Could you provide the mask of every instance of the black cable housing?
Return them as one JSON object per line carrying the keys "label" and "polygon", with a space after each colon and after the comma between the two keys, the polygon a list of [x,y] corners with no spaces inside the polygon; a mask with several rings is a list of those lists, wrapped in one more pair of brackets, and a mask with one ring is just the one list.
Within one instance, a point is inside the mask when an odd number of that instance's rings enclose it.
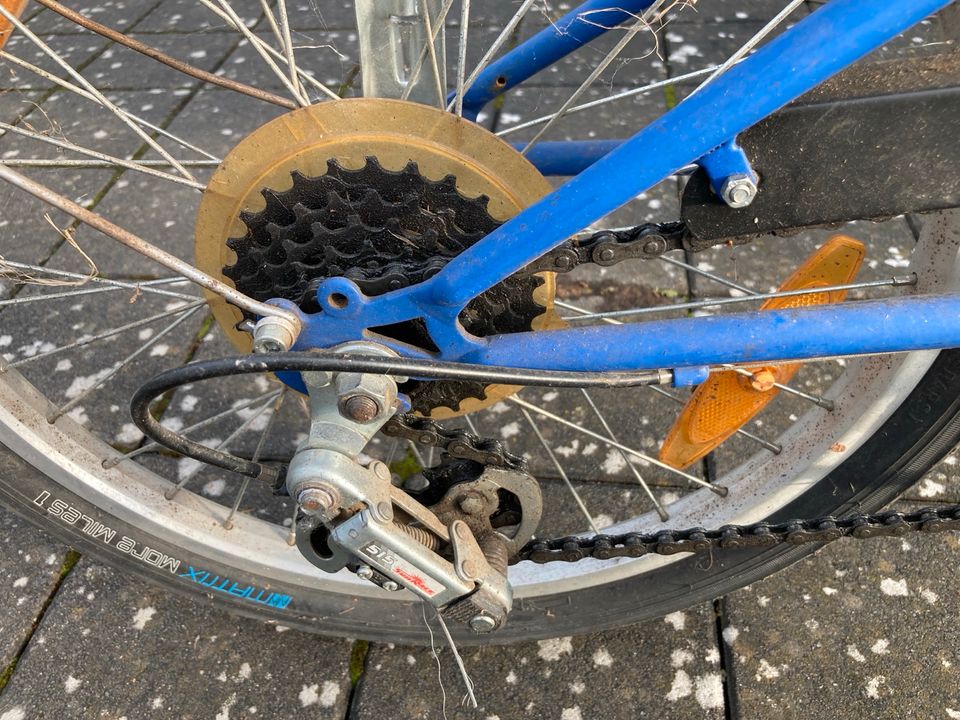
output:
{"label": "black cable housing", "polygon": [[246,476],[268,482],[279,491],[284,481],[285,468],[255,462],[201,444],[163,426],[149,411],[153,401],[164,394],[186,384],[235,375],[286,371],[309,372],[347,372],[405,376],[434,379],[467,380],[522,386],[617,388],[665,383],[670,375],[662,371],[590,372],[539,370],[510,367],[477,365],[424,359],[346,354],[305,352],[287,352],[283,353],[234,356],[194,362],[162,372],[149,380],[137,390],[131,401],[131,416],[138,428],[154,441],[184,456]]}

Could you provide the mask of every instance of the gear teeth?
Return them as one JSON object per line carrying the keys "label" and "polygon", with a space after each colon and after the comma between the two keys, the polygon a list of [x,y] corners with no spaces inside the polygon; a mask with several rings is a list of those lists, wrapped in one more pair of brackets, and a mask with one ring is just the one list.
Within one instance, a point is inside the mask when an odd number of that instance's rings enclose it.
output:
{"label": "gear teeth", "polygon": [[[260,192],[266,203],[262,211],[240,213],[247,230],[243,237],[230,238],[226,244],[237,255],[237,262],[222,270],[240,291],[260,301],[281,297],[295,302],[307,312],[318,312],[315,289],[325,277],[346,276],[366,289],[375,277],[390,278],[396,288],[425,277],[427,268],[436,270],[501,224],[488,213],[489,197],[468,198],[458,191],[455,175],[448,175],[435,182],[422,176],[416,162],[409,162],[399,171],[385,170],[374,157],[368,157],[360,169],[345,169],[335,159],[327,160],[327,173],[315,178],[293,170],[291,187],[281,192],[266,188]],[[530,330],[532,321],[544,311],[533,297],[542,280],[532,275],[508,279],[469,304],[460,317],[465,329],[478,336]],[[462,400],[487,400],[486,385],[475,382],[408,382],[404,387],[416,411],[428,416],[435,407],[460,411]],[[393,337],[427,348],[435,348],[423,322],[413,321],[389,330]]]}

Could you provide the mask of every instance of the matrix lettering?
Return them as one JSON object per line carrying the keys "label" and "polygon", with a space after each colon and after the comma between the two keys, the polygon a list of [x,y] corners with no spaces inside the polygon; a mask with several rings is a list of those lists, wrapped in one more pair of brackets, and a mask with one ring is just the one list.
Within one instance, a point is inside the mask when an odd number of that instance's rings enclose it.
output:
{"label": "matrix lettering", "polygon": [[252,585],[241,585],[228,578],[188,566],[187,571],[178,575],[204,588],[256,603],[279,609],[285,609],[292,602],[292,598],[287,595],[269,591]]}

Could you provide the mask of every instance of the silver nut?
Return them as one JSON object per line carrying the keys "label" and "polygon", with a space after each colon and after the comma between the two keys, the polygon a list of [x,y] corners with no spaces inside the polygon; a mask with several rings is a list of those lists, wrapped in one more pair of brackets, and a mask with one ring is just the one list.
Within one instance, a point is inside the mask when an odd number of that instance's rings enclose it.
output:
{"label": "silver nut", "polygon": [[485,615],[477,615],[470,619],[468,625],[473,632],[480,634],[485,634],[491,632],[496,629],[496,622],[492,617]]}
{"label": "silver nut", "polygon": [[387,580],[382,584],[382,588],[386,590],[391,592],[399,590],[400,586],[395,582],[391,580]]}
{"label": "silver nut", "polygon": [[374,421],[381,413],[381,406],[377,400],[369,396],[361,394],[356,394],[341,398],[338,405],[341,415],[345,418],[354,422],[364,424]]}
{"label": "silver nut", "polygon": [[337,490],[331,486],[325,484],[320,486],[307,488],[303,490],[298,494],[297,501],[301,509],[307,514],[311,514],[327,513],[338,507],[340,498]]}
{"label": "silver nut", "polygon": [[356,571],[356,575],[360,578],[366,580],[370,580],[373,576],[373,570],[369,566],[365,565],[360,565]]}
{"label": "silver nut", "polygon": [[755,182],[748,176],[744,174],[735,174],[726,178],[721,189],[721,198],[730,208],[741,208],[749,206],[755,198],[758,190]]}
{"label": "silver nut", "polygon": [[275,316],[267,316],[260,319],[256,324],[254,330],[253,353],[269,353],[284,352],[290,349],[296,341],[298,333],[292,322],[283,317]]}

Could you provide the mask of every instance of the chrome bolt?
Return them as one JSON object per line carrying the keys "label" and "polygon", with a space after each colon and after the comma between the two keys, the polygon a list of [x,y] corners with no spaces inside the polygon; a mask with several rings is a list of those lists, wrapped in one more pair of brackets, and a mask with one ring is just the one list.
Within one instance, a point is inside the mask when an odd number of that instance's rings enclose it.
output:
{"label": "chrome bolt", "polygon": [[339,404],[339,409],[342,416],[354,422],[365,424],[371,422],[377,418],[381,411],[380,405],[375,399],[365,395],[353,395],[343,398]]}
{"label": "chrome bolt", "polygon": [[386,580],[382,585],[383,589],[391,592],[399,590],[400,586],[395,582],[391,580]]}
{"label": "chrome bolt", "polygon": [[743,208],[748,206],[752,203],[756,196],[758,191],[756,183],[747,174],[735,174],[726,178],[722,186],[720,195],[723,201],[731,208]]}
{"label": "chrome bolt", "polygon": [[377,514],[385,521],[390,521],[393,517],[392,504],[386,501],[377,502],[376,508]]}
{"label": "chrome bolt", "polygon": [[477,615],[470,619],[468,625],[472,631],[478,634],[483,634],[491,632],[496,628],[496,621],[492,618],[486,615]]}
{"label": "chrome bolt", "polygon": [[284,352],[290,349],[295,342],[298,334],[297,330],[290,321],[283,317],[275,316],[267,316],[260,319],[254,327],[253,353],[269,353]]}
{"label": "chrome bolt", "polygon": [[370,580],[373,576],[373,570],[369,566],[365,565],[360,565],[356,571],[356,575],[360,578],[366,580]]}
{"label": "chrome bolt", "polygon": [[310,514],[326,513],[336,508],[339,503],[339,494],[333,486],[325,485],[307,488],[301,491],[297,497],[297,501],[300,507],[305,513]]}

